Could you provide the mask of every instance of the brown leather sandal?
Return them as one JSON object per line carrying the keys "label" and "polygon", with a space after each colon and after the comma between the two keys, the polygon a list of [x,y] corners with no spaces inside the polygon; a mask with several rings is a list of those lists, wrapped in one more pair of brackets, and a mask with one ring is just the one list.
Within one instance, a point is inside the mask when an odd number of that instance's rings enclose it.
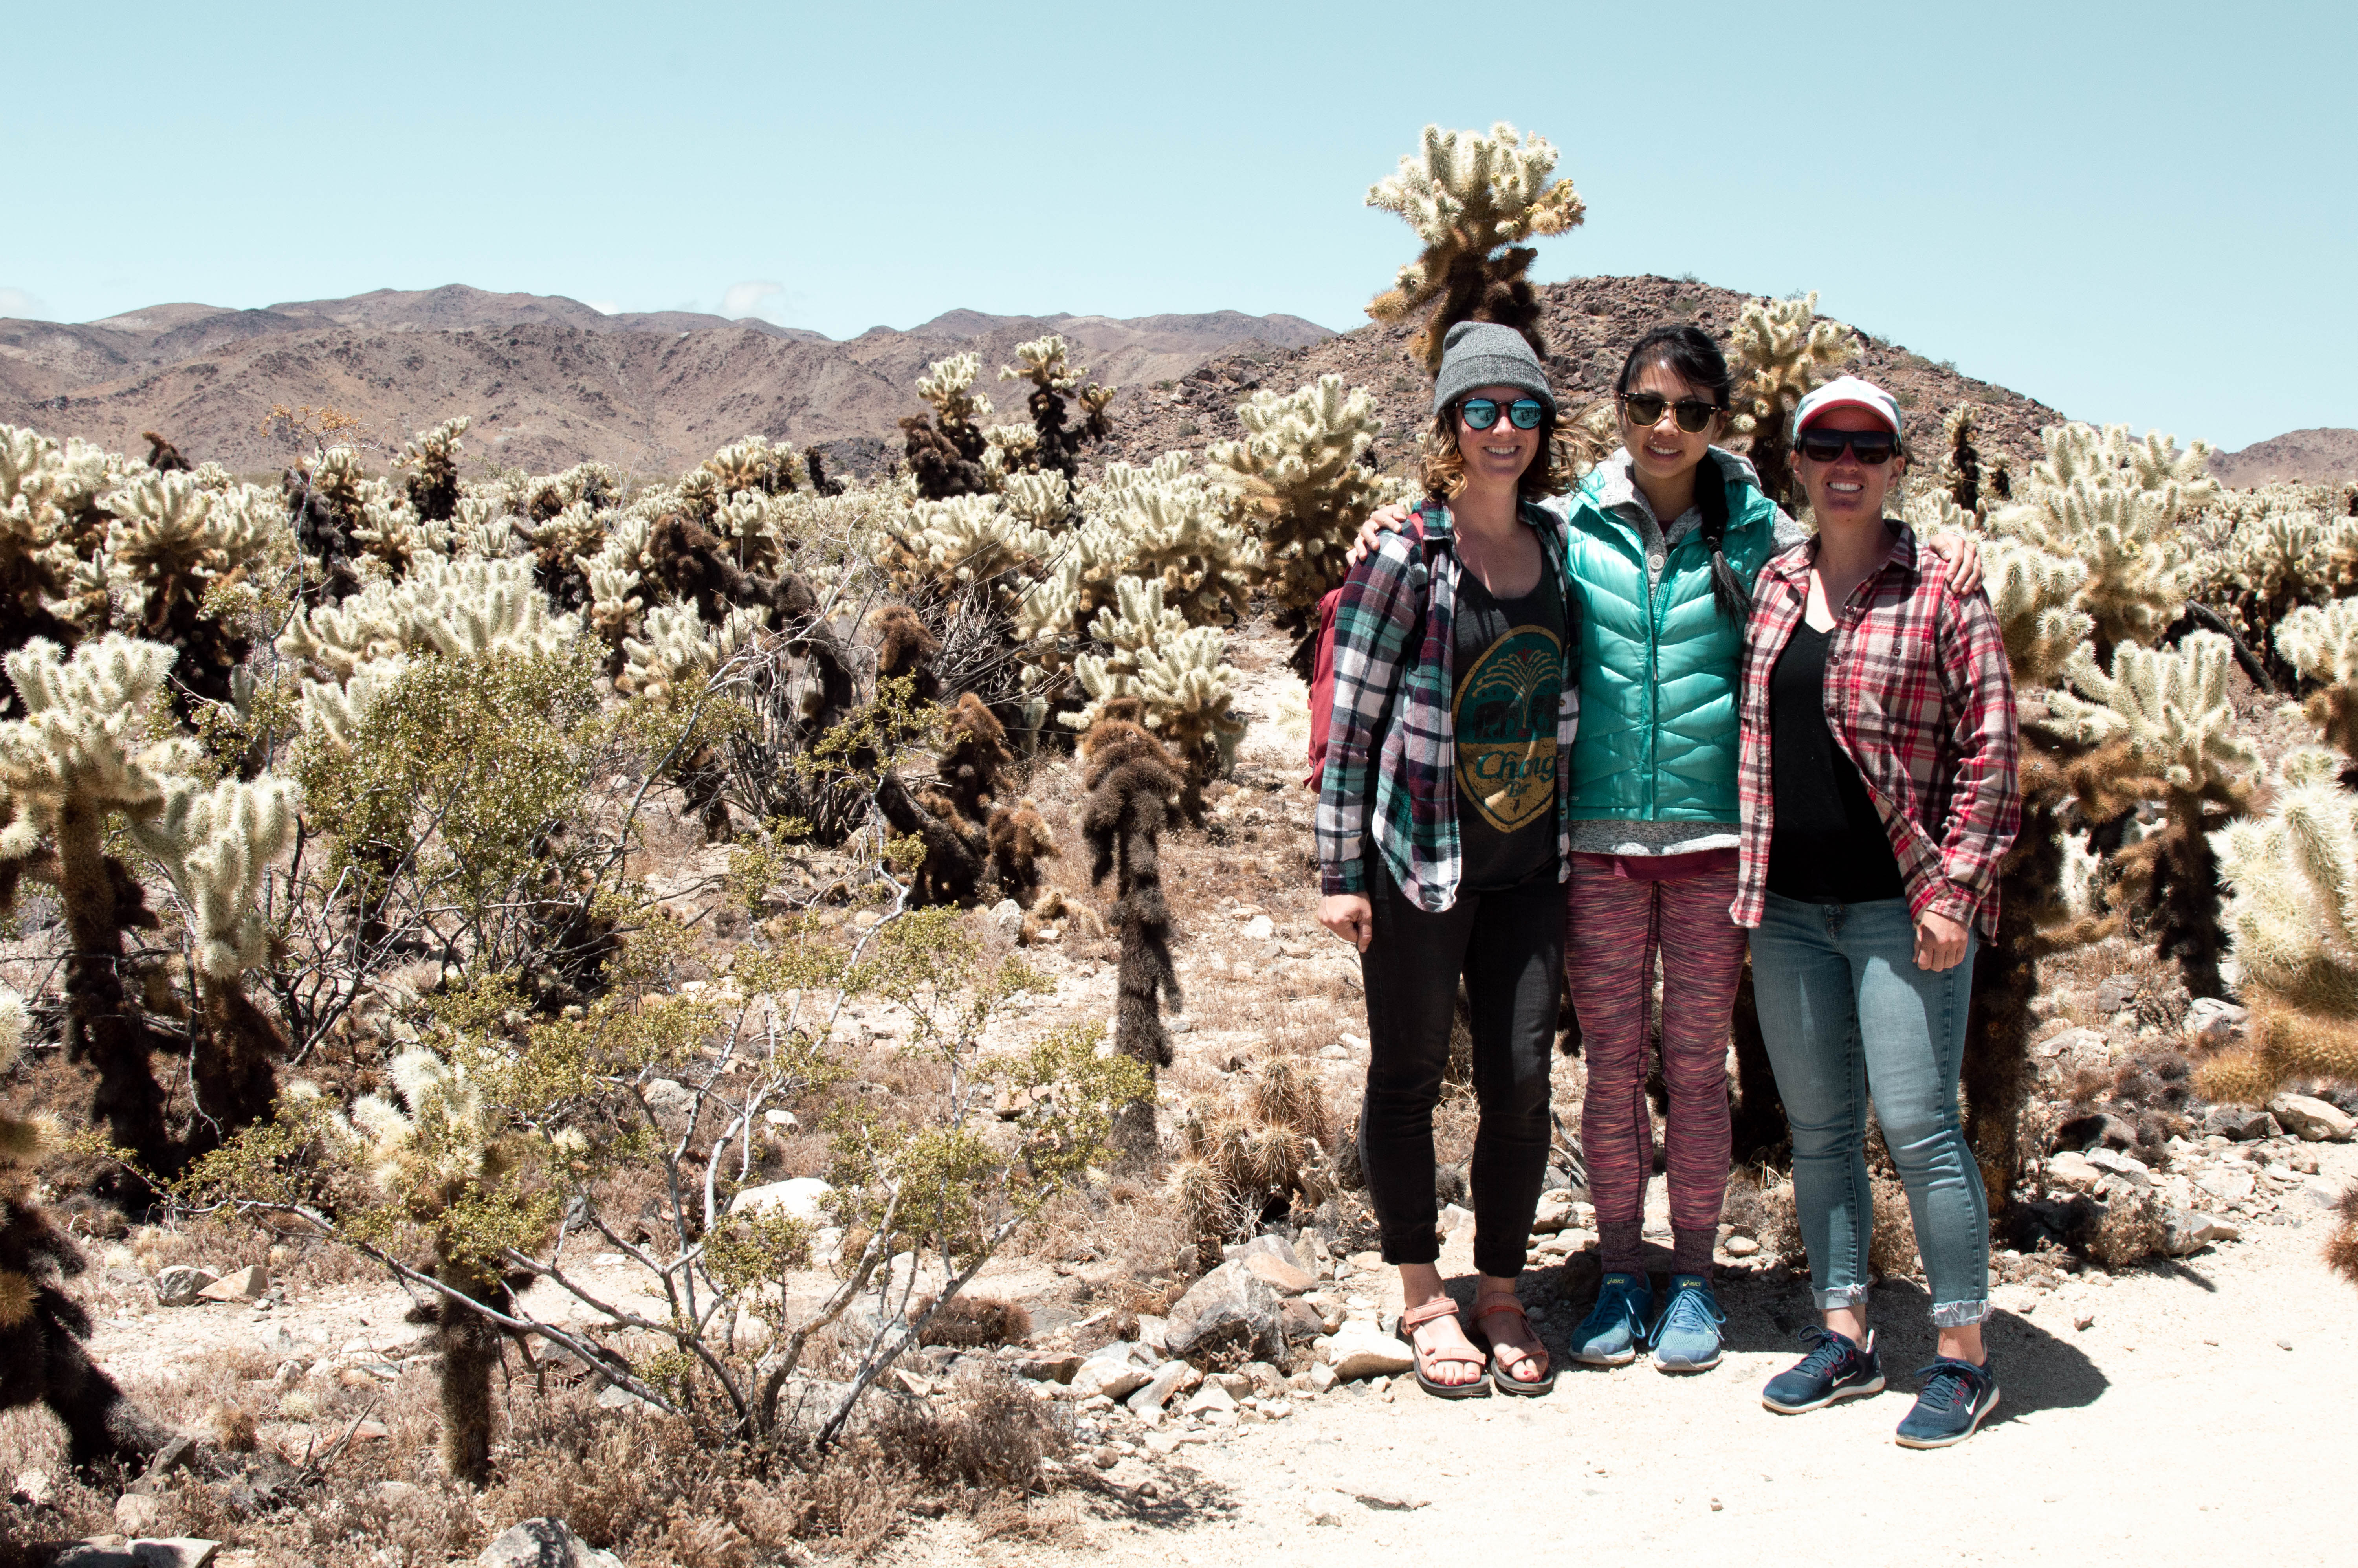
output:
{"label": "brown leather sandal", "polygon": [[1434,1397],[1451,1400],[1487,1397],[1490,1391],[1487,1375],[1478,1376],[1465,1383],[1444,1383],[1428,1375],[1428,1368],[1447,1364],[1487,1368],[1487,1357],[1483,1354],[1444,1348],[1428,1349],[1416,1346],[1412,1332],[1442,1318],[1456,1316],[1456,1305],[1446,1294],[1400,1314],[1395,1331],[1396,1336],[1411,1347],[1415,1379],[1421,1389]]}
{"label": "brown leather sandal", "polygon": [[[1525,1361],[1537,1361],[1546,1368],[1540,1377],[1531,1379],[1515,1379],[1507,1369],[1506,1359],[1480,1326],[1484,1320],[1502,1313],[1511,1313],[1522,1320],[1527,1332],[1530,1328],[1529,1318],[1520,1299],[1510,1292],[1496,1292],[1477,1296],[1475,1315],[1477,1332],[1468,1337],[1489,1351],[1488,1370],[1490,1380],[1502,1394],[1533,1398],[1551,1392],[1556,1380],[1552,1361],[1543,1344],[1533,1353],[1509,1348],[1507,1354]],[[1531,1337],[1539,1339],[1535,1330]]]}

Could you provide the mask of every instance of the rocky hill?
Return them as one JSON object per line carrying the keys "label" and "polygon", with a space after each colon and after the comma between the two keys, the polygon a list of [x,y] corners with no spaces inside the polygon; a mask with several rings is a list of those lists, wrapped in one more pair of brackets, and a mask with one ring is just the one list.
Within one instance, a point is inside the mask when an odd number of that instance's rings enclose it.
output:
{"label": "rocky hill", "polygon": [[2231,453],[2222,453],[2212,460],[2212,471],[2230,485],[2244,489],[2272,482],[2335,483],[2358,480],[2358,428],[2314,428],[2288,432]]}
{"label": "rocky hill", "polygon": [[1092,316],[1007,317],[956,310],[905,332],[880,327],[845,342],[770,323],[676,312],[607,316],[576,300],[450,287],[237,310],[173,303],[85,324],[0,320],[0,420],[130,450],[149,427],[167,433],[192,460],[217,460],[238,470],[276,467],[287,453],[259,429],[273,405],[333,405],[383,441],[463,412],[474,417],[470,451],[492,462],[546,470],[594,457],[650,471],[673,471],[744,433],[808,443],[850,443],[841,456],[855,469],[881,455],[899,416],[920,406],[913,384],[931,360],[971,349],[990,366],[1009,361],[1018,341],[1061,331],[1096,378],[1130,386],[1184,375],[1213,353],[1249,341],[1292,349],[1332,335],[1301,318],[1221,312],[1120,319]]}

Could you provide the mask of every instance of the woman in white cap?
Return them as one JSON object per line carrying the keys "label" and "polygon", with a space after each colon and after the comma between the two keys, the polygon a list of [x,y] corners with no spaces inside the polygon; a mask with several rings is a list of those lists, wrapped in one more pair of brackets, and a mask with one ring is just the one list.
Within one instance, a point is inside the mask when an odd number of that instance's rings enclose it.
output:
{"label": "woman in white cap", "polygon": [[1993,610],[1884,509],[1906,467],[1899,407],[1880,386],[1845,376],[1812,391],[1797,408],[1791,462],[1820,526],[1812,544],[1770,561],[1754,587],[1742,701],[1743,841],[1735,921],[1751,929],[1750,946],[1761,1027],[1792,1132],[1796,1206],[1823,1320],[1811,1355],[1766,1386],[1764,1404],[1794,1414],[1881,1390],[1885,1381],[1866,1325],[1873,1205],[1864,1152],[1868,1098],[1907,1191],[1939,1345],[1914,1406],[1897,1430],[1902,1446],[1942,1447],[1968,1438],[1999,1400],[1980,1327],[1987,1314],[1988,1216],[1979,1170],[1963,1131],[1956,1104],[1976,940],[1996,933],[1998,867],[2018,827],[2017,735],[2007,660]]}
{"label": "woman in white cap", "polygon": [[[1563,521],[1534,503],[1561,484],[1550,468],[1556,400],[1534,352],[1514,329],[1468,321],[1449,330],[1436,384],[1419,535],[1390,535],[1351,572],[1336,613],[1330,730],[1317,821],[1323,924],[1360,950],[1371,1050],[1357,1143],[1385,1260],[1400,1268],[1403,1306],[1396,1332],[1412,1346],[1417,1383],[1440,1398],[1547,1393],[1554,1376],[1515,1291],[1548,1159],[1550,1059],[1562,979],[1568,758],[1576,728],[1575,633]],[[1472,1073],[1480,1117],[1470,1168],[1477,1281],[1471,1339],[1439,1274],[1433,1128],[1461,979],[1471,998]]]}
{"label": "woman in white cap", "polygon": [[[1571,1357],[1588,1366],[1626,1366],[1645,1350],[1660,1372],[1699,1373],[1719,1364],[1722,1318],[1709,1279],[1731,1158],[1726,1058],[1732,1005],[1744,964],[1745,935],[1731,920],[1738,859],[1737,700],[1744,633],[1754,579],[1769,557],[1807,536],[1762,491],[1747,460],[1714,444],[1726,427],[1734,382],[1720,347],[1697,327],[1655,328],[1630,349],[1613,388],[1622,444],[1563,500],[1579,612],[1581,723],[1572,760],[1567,973],[1587,1067],[1581,1136],[1604,1272],[1595,1304],[1570,1337]],[[1658,1302],[1645,1260],[1641,1227],[1654,1142],[1646,1090],[1648,1043],[1658,1027],[1667,1090],[1665,1169],[1673,1239],[1668,1290]],[[1977,557],[1967,542],[1938,541],[1977,578]],[[1405,514],[1375,518],[1362,546]]]}

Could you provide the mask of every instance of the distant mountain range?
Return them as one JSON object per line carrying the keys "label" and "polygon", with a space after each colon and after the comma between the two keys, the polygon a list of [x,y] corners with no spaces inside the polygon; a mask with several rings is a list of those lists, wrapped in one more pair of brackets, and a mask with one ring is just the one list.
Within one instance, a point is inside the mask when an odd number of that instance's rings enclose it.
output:
{"label": "distant mountain range", "polygon": [[0,319],[0,420],[134,450],[146,428],[167,434],[191,460],[215,460],[239,471],[279,466],[291,454],[260,429],[273,405],[328,405],[362,420],[367,433],[386,444],[456,414],[472,415],[469,455],[502,465],[546,470],[592,457],[649,471],[670,472],[750,432],[796,444],[838,444],[845,466],[865,468],[882,456],[900,416],[922,409],[914,384],[932,361],[969,349],[982,356],[985,384],[1010,419],[1022,419],[1022,384],[989,382],[1019,341],[1061,332],[1095,379],[1133,389],[1185,374],[1216,351],[1249,342],[1291,349],[1334,335],[1302,318],[1222,312],[1119,319],[1095,316],[1008,317],[955,310],[905,332],[880,327],[841,343],[813,331],[687,312],[605,314],[569,297],[492,293],[456,285],[237,310],[189,303],[157,306],[84,324]]}
{"label": "distant mountain range", "polygon": [[[241,472],[278,468],[293,454],[260,429],[273,405],[334,406],[385,447],[453,415],[471,415],[470,459],[544,471],[593,457],[647,473],[672,473],[745,434],[827,448],[838,470],[868,472],[899,454],[898,418],[923,408],[914,385],[931,362],[967,350],[982,357],[984,388],[1007,421],[1022,421],[1023,384],[990,380],[1021,341],[1058,331],[1096,380],[1120,385],[1113,455],[1135,460],[1238,434],[1234,405],[1261,386],[1288,391],[1330,371],[1373,390],[1387,425],[1378,458],[1397,466],[1427,420],[1428,383],[1406,351],[1412,327],[1367,324],[1341,336],[1299,317],[1218,312],[1120,319],[1089,316],[1008,317],[956,309],[905,331],[880,326],[846,341],[765,321],[677,311],[609,314],[566,297],[489,292],[458,285],[237,310],[188,303],[162,305],[84,324],[0,319],[0,421],[142,451],[141,431],[157,429],[193,460],[215,460]],[[1605,391],[1628,342],[1655,322],[1688,319],[1724,337],[1747,297],[1687,279],[1585,277],[1541,288],[1551,376],[1575,403]],[[2064,416],[2055,409],[1870,337],[1859,368],[1900,395],[1920,463],[1938,461],[1939,416],[1962,400],[1981,405],[1985,449],[2026,462],[2039,454],[2038,429]],[[2228,484],[2358,480],[2358,430],[2293,431],[2212,461]]]}

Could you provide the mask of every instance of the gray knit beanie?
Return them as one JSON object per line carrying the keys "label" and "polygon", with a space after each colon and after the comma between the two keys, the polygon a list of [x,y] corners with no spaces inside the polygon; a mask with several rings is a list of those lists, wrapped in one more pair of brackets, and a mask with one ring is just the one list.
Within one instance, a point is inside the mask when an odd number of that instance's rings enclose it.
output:
{"label": "gray knit beanie", "polygon": [[1541,365],[1524,337],[1513,328],[1491,322],[1464,321],[1450,328],[1444,338],[1444,352],[1434,387],[1433,412],[1437,415],[1476,388],[1492,385],[1510,386],[1528,392],[1554,415],[1558,407]]}

